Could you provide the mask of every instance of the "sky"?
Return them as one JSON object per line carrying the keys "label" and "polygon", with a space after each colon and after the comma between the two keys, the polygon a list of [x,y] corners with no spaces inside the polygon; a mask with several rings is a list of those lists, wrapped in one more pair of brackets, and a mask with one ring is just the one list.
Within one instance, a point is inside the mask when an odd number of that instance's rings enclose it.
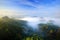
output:
{"label": "sky", "polygon": [[32,16],[45,17],[49,17],[60,18],[60,0],[0,0],[0,16],[9,16],[14,17],[27,16]]}

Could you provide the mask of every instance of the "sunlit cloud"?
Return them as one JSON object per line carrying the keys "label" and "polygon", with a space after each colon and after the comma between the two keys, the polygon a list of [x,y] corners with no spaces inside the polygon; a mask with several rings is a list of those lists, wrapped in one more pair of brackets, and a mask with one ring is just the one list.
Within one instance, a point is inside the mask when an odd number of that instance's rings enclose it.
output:
{"label": "sunlit cloud", "polygon": [[37,28],[38,24],[42,23],[46,24],[47,23],[51,23],[51,22],[56,25],[59,25],[60,27],[60,18],[56,18],[46,17],[41,18],[43,17],[25,17],[21,19],[19,17],[18,20],[23,20],[28,22],[28,26],[29,25],[33,28],[35,29],[36,28],[37,30],[38,26]]}

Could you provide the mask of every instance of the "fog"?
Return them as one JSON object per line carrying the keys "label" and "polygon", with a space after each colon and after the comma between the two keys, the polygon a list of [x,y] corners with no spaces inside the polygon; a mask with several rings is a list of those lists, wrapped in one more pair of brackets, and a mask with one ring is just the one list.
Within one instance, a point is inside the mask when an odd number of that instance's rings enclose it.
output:
{"label": "fog", "polygon": [[52,22],[52,23],[60,26],[59,23],[60,25],[60,19],[56,18],[52,18],[46,17],[25,17],[19,20],[22,20],[27,21],[29,26],[33,28],[34,29],[38,29],[38,24],[43,23],[47,23]]}

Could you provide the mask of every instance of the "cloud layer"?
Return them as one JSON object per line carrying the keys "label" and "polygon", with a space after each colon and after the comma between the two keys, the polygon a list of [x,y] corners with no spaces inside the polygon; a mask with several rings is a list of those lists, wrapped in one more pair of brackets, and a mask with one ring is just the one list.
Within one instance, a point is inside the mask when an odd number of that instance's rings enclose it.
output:
{"label": "cloud layer", "polygon": [[60,27],[60,19],[58,18],[54,18],[46,17],[40,18],[42,17],[25,17],[21,19],[19,17],[19,20],[23,20],[28,22],[28,26],[29,24],[32,28],[37,29],[38,28],[38,24],[43,23],[52,23],[56,25],[59,25]]}

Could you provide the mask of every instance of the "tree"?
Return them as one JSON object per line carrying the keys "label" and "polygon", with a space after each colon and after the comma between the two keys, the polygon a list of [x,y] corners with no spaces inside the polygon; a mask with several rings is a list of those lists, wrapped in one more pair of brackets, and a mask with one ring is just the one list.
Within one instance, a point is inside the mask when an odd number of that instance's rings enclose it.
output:
{"label": "tree", "polygon": [[24,26],[28,25],[26,23],[28,22],[25,21],[13,19],[6,17],[4,17],[0,19],[0,40],[22,40],[23,38],[23,36],[24,32],[23,34],[24,30]]}
{"label": "tree", "polygon": [[56,40],[60,40],[60,28],[58,28],[57,31],[56,36]]}
{"label": "tree", "polygon": [[60,27],[56,25],[49,23],[51,24],[45,23],[47,24],[39,24],[39,29],[42,31],[40,32],[44,40],[56,40],[56,35],[57,29]]}

